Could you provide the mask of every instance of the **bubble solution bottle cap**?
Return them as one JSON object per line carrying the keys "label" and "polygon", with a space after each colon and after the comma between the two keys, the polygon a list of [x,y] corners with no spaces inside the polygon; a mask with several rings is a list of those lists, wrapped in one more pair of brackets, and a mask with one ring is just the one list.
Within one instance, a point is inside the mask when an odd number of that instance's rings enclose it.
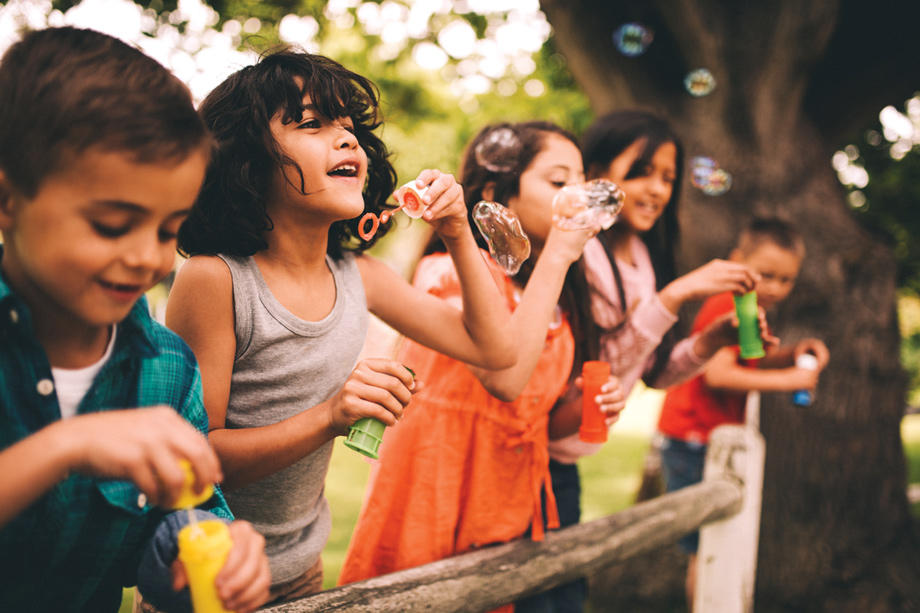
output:
{"label": "bubble solution bottle cap", "polygon": [[188,580],[192,603],[195,613],[229,613],[218,596],[215,581],[217,575],[225,562],[232,545],[228,526],[224,522],[217,520],[207,520],[185,526],[178,534],[179,558],[183,562]]}
{"label": "bubble solution bottle cap", "polygon": [[757,296],[755,290],[740,296],[733,296],[739,324],[738,329],[739,336],[740,356],[743,359],[763,358],[765,354],[759,327],[758,316]]}
{"label": "bubble solution bottle cap", "polygon": [[[809,353],[803,353],[796,358],[795,365],[796,367],[809,370],[817,370],[818,366],[818,362],[817,357]],[[792,396],[793,404],[797,406],[810,406],[813,401],[813,394],[811,390],[805,389],[794,391]]]}
{"label": "bubble solution bottle cap", "polygon": [[194,493],[195,476],[188,460],[182,459],[178,461],[185,475],[185,480],[182,491],[177,499],[172,505],[173,508],[179,509],[196,507],[211,498],[214,492],[213,486],[209,484],[205,486],[201,493]]}
{"label": "bubble solution bottle cap", "polygon": [[610,378],[610,364],[602,361],[588,361],[583,364],[582,373],[583,382],[582,397],[582,419],[578,434],[581,441],[592,443],[606,443],[608,430],[606,424],[605,417],[595,399],[604,383]]}

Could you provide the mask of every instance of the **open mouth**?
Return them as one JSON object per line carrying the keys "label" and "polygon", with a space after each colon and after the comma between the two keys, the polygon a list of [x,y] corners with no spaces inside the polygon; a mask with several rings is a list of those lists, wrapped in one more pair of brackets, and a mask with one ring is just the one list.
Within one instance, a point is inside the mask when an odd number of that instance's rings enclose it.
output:
{"label": "open mouth", "polygon": [[133,293],[142,292],[143,286],[139,284],[127,284],[115,283],[104,281],[98,282],[105,288],[112,291],[122,293]]}
{"label": "open mouth", "polygon": [[329,176],[346,177],[356,177],[358,174],[358,166],[351,163],[343,163],[335,167],[327,173]]}

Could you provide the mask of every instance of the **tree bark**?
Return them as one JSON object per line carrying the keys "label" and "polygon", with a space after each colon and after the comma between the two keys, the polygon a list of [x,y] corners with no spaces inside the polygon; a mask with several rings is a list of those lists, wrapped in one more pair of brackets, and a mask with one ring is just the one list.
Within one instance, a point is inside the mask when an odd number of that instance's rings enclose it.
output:
{"label": "tree bark", "polygon": [[[762,422],[767,452],[756,610],[920,611],[920,548],[907,503],[905,465],[899,430],[907,383],[900,365],[896,307],[895,264],[890,247],[874,241],[852,217],[830,164],[831,154],[852,136],[854,128],[869,126],[883,103],[900,103],[917,85],[915,38],[907,24],[917,24],[920,4],[912,2],[880,2],[867,11],[863,3],[825,0],[758,3],[725,3],[703,0],[628,2],[544,0],[541,5],[554,29],[555,42],[597,113],[637,106],[667,116],[683,139],[687,156],[704,155],[716,159],[733,177],[732,190],[720,197],[708,197],[684,183],[681,201],[681,270],[687,271],[714,257],[724,257],[752,214],[780,215],[792,221],[805,235],[807,253],[796,289],[771,320],[784,344],[809,335],[824,339],[831,351],[831,363],[823,374],[812,408],[794,408],[785,395],[765,395]],[[617,53],[610,40],[615,27],[631,20],[653,28],[655,38],[645,55],[630,58]],[[619,582],[592,601],[597,610],[643,610],[650,600],[631,596],[629,587]],[[718,81],[713,94],[697,99],[683,91],[683,75],[695,68],[707,67]],[[683,592],[681,584],[659,590],[664,604]],[[615,573],[642,578],[633,562]],[[642,573],[664,576],[652,559]],[[593,579],[594,587],[611,583],[613,577]],[[877,48],[892,54],[880,58],[870,51]],[[849,73],[862,79],[856,82],[838,77]]]}

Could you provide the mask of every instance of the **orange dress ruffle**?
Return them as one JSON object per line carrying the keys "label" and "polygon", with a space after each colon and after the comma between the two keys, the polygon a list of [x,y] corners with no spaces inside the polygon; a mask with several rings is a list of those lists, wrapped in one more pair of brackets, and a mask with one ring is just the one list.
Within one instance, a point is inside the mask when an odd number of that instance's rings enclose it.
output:
{"label": "orange dress ruffle", "polygon": [[[566,319],[549,332],[537,366],[522,394],[513,402],[503,402],[490,395],[463,363],[405,339],[397,359],[412,369],[425,387],[413,398],[399,424],[386,430],[378,461],[372,468],[363,506],[351,540],[339,581],[340,585],[439,560],[475,548],[519,538],[530,529],[533,540],[541,540],[545,534],[540,492],[546,490],[547,526],[558,527],[558,516],[550,485],[547,424],[550,411],[567,386],[574,355],[574,339]],[[460,296],[460,286],[450,257],[438,254],[422,259],[413,284],[445,299]],[[511,309],[516,305],[515,287],[491,259],[492,272],[503,289]]]}

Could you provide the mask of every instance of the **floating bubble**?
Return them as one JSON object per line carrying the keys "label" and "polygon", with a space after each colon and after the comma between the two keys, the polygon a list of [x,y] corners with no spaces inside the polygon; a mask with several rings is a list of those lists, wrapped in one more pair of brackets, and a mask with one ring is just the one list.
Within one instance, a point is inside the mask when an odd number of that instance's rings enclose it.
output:
{"label": "floating bubble", "polygon": [[634,57],[643,54],[651,43],[653,39],[653,31],[638,23],[624,23],[615,30],[612,36],[614,45],[620,53],[629,57]]}
{"label": "floating bubble", "polygon": [[507,127],[495,128],[487,133],[474,149],[474,153],[477,163],[492,172],[500,173],[514,170],[522,150],[522,143],[513,129]]}
{"label": "floating bubble", "polygon": [[708,176],[708,181],[701,190],[706,194],[712,196],[718,196],[724,194],[731,188],[732,182],[732,177],[730,173],[721,168],[717,168]]}
{"label": "floating bubble", "polygon": [[699,68],[688,73],[684,80],[684,85],[687,91],[692,95],[696,97],[701,97],[710,94],[714,89],[716,85],[715,79],[711,72],[705,68]]}
{"label": "floating bubble", "polygon": [[530,241],[521,227],[520,222],[514,212],[498,203],[487,201],[481,201],[475,205],[472,215],[474,222],[488,244],[490,253],[495,261],[503,268],[508,275],[515,275],[530,255],[531,250]]}
{"label": "floating bubble", "polygon": [[608,229],[615,221],[625,199],[625,194],[621,188],[613,182],[603,179],[598,179],[581,184],[568,185],[559,190],[553,200],[553,224],[562,229],[576,229],[589,228]]}
{"label": "floating bubble", "polygon": [[690,159],[691,179],[691,183],[699,189],[703,189],[707,185],[709,178],[713,171],[719,168],[719,164],[712,158],[700,156],[697,156]]}

